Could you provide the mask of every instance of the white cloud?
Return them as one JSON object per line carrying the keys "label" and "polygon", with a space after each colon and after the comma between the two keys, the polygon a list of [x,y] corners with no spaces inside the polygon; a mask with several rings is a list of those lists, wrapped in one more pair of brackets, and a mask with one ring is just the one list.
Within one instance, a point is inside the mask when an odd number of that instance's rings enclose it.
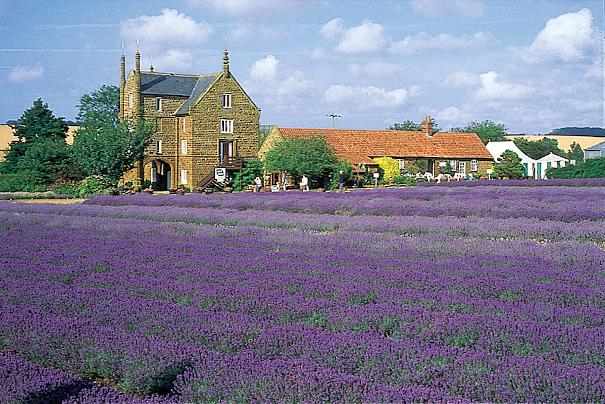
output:
{"label": "white cloud", "polygon": [[385,34],[382,25],[373,22],[369,20],[364,20],[361,25],[354,27],[348,29],[342,33],[340,41],[336,47],[336,50],[347,53],[361,53],[377,51],[383,49],[387,43],[388,39]]}
{"label": "white cloud", "polygon": [[277,95],[287,95],[296,94],[304,91],[309,89],[313,86],[313,82],[307,79],[301,71],[295,71],[287,78],[279,83],[277,87]]}
{"label": "white cloud", "polygon": [[274,41],[284,36],[285,32],[278,28],[262,25],[246,23],[236,26],[229,34],[227,38],[236,42],[255,41]]}
{"label": "white cloud", "polygon": [[585,8],[575,13],[570,13],[561,15],[548,21],[545,27],[536,37],[529,49],[530,55],[536,57],[550,57],[559,59],[565,62],[570,62],[583,59],[590,48],[596,46],[598,40],[592,25],[593,18],[590,10]]}
{"label": "white cloud", "polygon": [[296,6],[303,2],[299,2],[294,0],[187,0],[187,2],[190,6],[197,7],[205,7],[214,9],[216,11],[228,14],[236,15],[251,14],[281,10]]}
{"label": "white cloud", "polygon": [[16,66],[11,71],[8,76],[9,81],[14,82],[24,82],[39,79],[43,77],[44,71],[43,67],[40,66],[31,68],[27,68]]}
{"label": "white cloud", "polygon": [[274,55],[269,55],[264,58],[257,60],[252,66],[250,70],[250,75],[254,80],[268,81],[272,80],[276,77],[279,61]]}
{"label": "white cloud", "polygon": [[602,61],[594,61],[592,64],[585,69],[584,77],[591,79],[596,79],[601,81],[605,80],[605,66]]}
{"label": "white cloud", "polygon": [[212,27],[205,22],[199,22],[175,9],[163,9],[160,15],[151,16],[145,15],[120,22],[120,37],[131,48],[138,38],[140,42],[139,46],[142,55],[145,60],[152,56],[154,60],[154,66],[160,70],[168,70],[172,69],[181,70],[190,68],[194,62],[193,53],[184,49],[208,40],[213,32]]}
{"label": "white cloud", "polygon": [[432,17],[437,17],[447,15],[459,15],[467,17],[479,17],[483,15],[485,11],[485,5],[482,1],[476,0],[411,0],[410,2],[415,12]]}
{"label": "white cloud", "polygon": [[403,88],[388,90],[384,88],[373,86],[358,86],[332,85],[324,92],[324,97],[327,102],[331,104],[340,104],[354,101],[358,107],[380,108],[400,106],[407,102],[410,94],[407,90]]}
{"label": "white cloud", "polygon": [[441,84],[445,87],[453,88],[468,87],[474,86],[480,84],[481,80],[478,74],[468,72],[464,70],[460,70],[449,74],[444,80]]}
{"label": "white cloud", "polygon": [[483,101],[487,101],[510,100],[523,98],[531,95],[534,91],[531,87],[521,84],[515,84],[498,81],[498,75],[494,70],[480,75],[480,87],[473,93],[473,97],[477,100]]}
{"label": "white cloud", "polygon": [[334,18],[328,22],[323,25],[319,32],[321,36],[329,40],[335,40],[339,38],[344,32],[344,21],[340,18]]}
{"label": "white cloud", "polygon": [[437,122],[440,122],[449,126],[462,126],[469,122],[473,119],[472,114],[462,109],[460,109],[454,106],[449,106],[433,114]]}
{"label": "white cloud", "polygon": [[470,36],[463,36],[457,37],[450,34],[444,33],[434,36],[424,32],[411,36],[406,36],[403,40],[392,43],[392,49],[395,53],[410,54],[417,51],[431,50],[435,49],[444,50],[457,50],[464,49],[492,44],[496,42],[496,40],[492,33],[478,32]]}

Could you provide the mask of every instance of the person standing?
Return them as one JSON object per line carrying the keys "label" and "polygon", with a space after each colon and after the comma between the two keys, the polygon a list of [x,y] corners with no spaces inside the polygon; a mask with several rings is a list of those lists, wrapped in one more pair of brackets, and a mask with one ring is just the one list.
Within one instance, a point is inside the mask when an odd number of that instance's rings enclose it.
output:
{"label": "person standing", "polygon": [[304,193],[304,191],[309,191],[308,180],[308,179],[304,173],[303,175],[300,184],[301,189]]}
{"label": "person standing", "polygon": [[342,192],[344,191],[346,180],[346,176],[343,170],[340,170],[339,173],[339,191]]}
{"label": "person standing", "polygon": [[284,191],[286,191],[287,185],[287,176],[285,170],[283,173],[282,171],[281,182],[282,186]]}
{"label": "person standing", "polygon": [[258,176],[254,179],[255,187],[255,192],[260,192],[261,186],[262,186],[262,182],[259,176]]}

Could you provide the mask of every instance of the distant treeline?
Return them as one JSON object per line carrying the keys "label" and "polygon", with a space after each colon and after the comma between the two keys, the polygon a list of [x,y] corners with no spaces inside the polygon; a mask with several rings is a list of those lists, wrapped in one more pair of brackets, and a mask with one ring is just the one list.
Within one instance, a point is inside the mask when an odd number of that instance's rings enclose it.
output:
{"label": "distant treeline", "polygon": [[605,136],[605,129],[598,127],[563,127],[565,128],[560,128],[552,130],[552,134],[565,135],[569,135],[592,136]]}

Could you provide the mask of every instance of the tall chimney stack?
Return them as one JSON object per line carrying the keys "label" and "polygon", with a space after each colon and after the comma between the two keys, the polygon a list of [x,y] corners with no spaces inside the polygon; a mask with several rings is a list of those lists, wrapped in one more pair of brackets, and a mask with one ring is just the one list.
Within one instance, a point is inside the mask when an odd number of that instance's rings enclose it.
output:
{"label": "tall chimney stack", "polygon": [[429,137],[432,137],[433,133],[432,126],[432,121],[430,116],[428,115],[427,114],[422,122],[421,129],[424,134]]}

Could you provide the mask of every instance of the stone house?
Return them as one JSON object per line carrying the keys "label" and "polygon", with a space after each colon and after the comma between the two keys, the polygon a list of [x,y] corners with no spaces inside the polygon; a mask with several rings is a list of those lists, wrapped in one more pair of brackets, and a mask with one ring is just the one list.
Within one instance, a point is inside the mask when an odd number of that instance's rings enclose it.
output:
{"label": "stone house", "polygon": [[449,163],[454,171],[464,174],[472,173],[475,178],[486,177],[488,169],[493,168],[493,158],[480,139],[475,133],[448,132],[439,132],[433,133],[430,117],[426,116],[420,131],[378,130],[287,128],[274,127],[270,132],[259,151],[259,159],[264,160],[266,153],[282,140],[303,137],[323,136],[333,149],[338,157],[347,161],[353,166],[353,170],[358,173],[377,170],[378,164],[372,159],[382,157],[391,157],[399,162],[400,170],[404,172],[419,160],[424,160],[427,164],[427,171],[436,176],[439,172],[439,168]]}
{"label": "stone house", "polygon": [[259,128],[260,110],[230,72],[228,52],[224,52],[222,71],[208,74],[184,74],[157,72],[151,66],[149,71],[140,71],[140,55],[137,49],[135,57],[135,68],[125,77],[125,56],[121,56],[120,99],[120,120],[134,118],[155,124],[155,132],[146,148],[143,160],[132,170],[125,174],[124,182],[132,181],[136,186],[149,180],[155,190],[164,190],[185,186],[192,189],[214,180],[215,168],[222,168],[228,177],[241,168],[244,161],[257,158],[259,146]]}

